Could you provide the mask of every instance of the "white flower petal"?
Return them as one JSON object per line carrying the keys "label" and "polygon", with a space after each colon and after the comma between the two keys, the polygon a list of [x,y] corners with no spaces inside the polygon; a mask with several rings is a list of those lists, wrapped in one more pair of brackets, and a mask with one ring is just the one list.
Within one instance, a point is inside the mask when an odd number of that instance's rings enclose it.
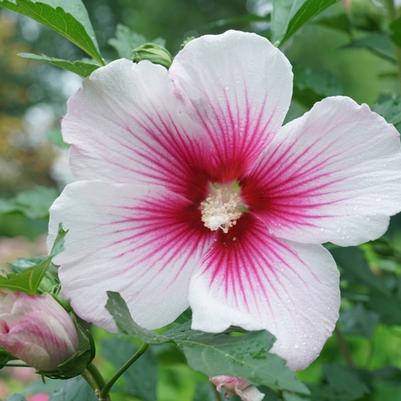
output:
{"label": "white flower petal", "polygon": [[271,350],[284,358],[291,369],[296,370],[305,368],[317,357],[336,324],[340,302],[339,283],[339,275],[334,261],[329,252],[319,245],[305,245],[279,240],[269,236],[264,225],[255,219],[250,218],[247,228],[242,235],[230,244],[228,239],[221,242],[217,241],[204,262],[202,271],[195,272],[190,284],[189,298],[193,313],[192,328],[209,332],[222,332],[231,325],[243,327],[248,330],[268,329],[278,339]]}
{"label": "white flower petal", "polygon": [[248,160],[256,157],[263,147],[279,129],[288,110],[292,93],[292,75],[291,66],[284,54],[270,43],[267,39],[253,33],[240,32],[231,30],[219,35],[206,35],[190,41],[176,56],[170,68],[170,76],[174,81],[183,98],[204,127],[219,159],[223,163],[244,158]]}
{"label": "white flower petal", "polygon": [[188,201],[173,194],[149,192],[148,188],[130,184],[114,184],[97,181],[81,181],[68,185],[52,206],[50,212],[49,244],[51,244],[61,223],[68,232],[65,238],[64,251],[55,258],[55,263],[60,265],[59,275],[64,296],[71,300],[71,305],[80,317],[88,321],[110,330],[114,329],[114,324],[110,315],[104,308],[107,300],[106,291],[119,291],[127,303],[135,322],[147,328],[158,328],[171,322],[188,307],[187,295],[189,282],[193,269],[199,265],[199,253],[205,244],[201,222],[192,224],[183,218],[188,207]]}
{"label": "white flower petal", "polygon": [[73,174],[78,179],[99,179],[122,183],[151,182],[166,186],[177,186],[185,173],[185,167],[197,146],[194,139],[198,132],[196,126],[182,111],[181,101],[174,93],[174,89],[165,68],[146,61],[135,64],[131,60],[121,59],[112,62],[106,66],[98,69],[87,79],[83,81],[83,87],[68,101],[68,111],[62,123],[64,141],[72,145],[70,158]]}
{"label": "white flower petal", "polygon": [[266,151],[264,158],[250,175],[264,194],[265,205],[259,213],[263,218],[272,235],[305,243],[321,243],[329,241],[343,246],[359,244],[380,237],[387,229],[389,217],[401,211],[401,151],[399,133],[379,115],[373,112],[365,105],[360,106],[351,99],[344,97],[332,97],[316,103],[312,109],[303,116],[285,125]]}

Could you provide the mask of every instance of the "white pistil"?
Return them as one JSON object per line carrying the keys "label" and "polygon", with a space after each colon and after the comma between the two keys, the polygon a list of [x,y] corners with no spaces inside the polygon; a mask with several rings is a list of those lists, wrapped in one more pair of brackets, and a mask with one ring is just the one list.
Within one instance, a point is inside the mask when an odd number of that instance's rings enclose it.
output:
{"label": "white pistil", "polygon": [[229,184],[212,184],[208,196],[200,205],[202,217],[202,221],[206,227],[213,231],[220,229],[225,233],[228,233],[229,229],[234,226],[244,211],[245,207],[240,195],[240,186],[236,183]]}

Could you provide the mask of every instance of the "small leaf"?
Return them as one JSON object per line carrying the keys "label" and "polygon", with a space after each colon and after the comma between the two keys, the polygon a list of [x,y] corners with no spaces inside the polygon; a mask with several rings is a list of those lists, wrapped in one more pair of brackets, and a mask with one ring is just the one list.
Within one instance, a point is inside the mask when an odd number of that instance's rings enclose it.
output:
{"label": "small leaf", "polygon": [[60,223],[58,232],[51,249],[49,255],[50,257],[54,257],[60,253],[64,250],[64,243],[65,235],[68,233],[63,228],[61,224]]}
{"label": "small leaf", "polygon": [[273,0],[272,25],[272,42],[278,46],[283,45],[287,40],[307,22],[314,17],[318,15],[327,8],[335,3],[338,0]]}
{"label": "small leaf", "polygon": [[11,273],[5,277],[0,277],[0,288],[4,288],[13,290],[17,291],[21,291],[32,295],[37,293],[38,287],[44,276],[51,262],[51,258],[48,258],[36,265],[27,269],[26,269],[19,273]]}
{"label": "small leaf", "polygon": [[149,344],[162,344],[160,343],[171,341],[171,339],[162,335],[157,334],[149,330],[147,330],[136,324],[132,318],[129,310],[124,300],[118,292],[107,291],[108,299],[106,304],[106,308],[112,316],[119,330],[124,334],[137,336],[143,341]]}
{"label": "small leaf", "polygon": [[335,76],[324,70],[312,70],[311,68],[300,65],[296,65],[293,70],[294,72],[294,96],[298,102],[309,108],[315,103],[325,97],[330,96],[340,95],[344,92],[342,86]]}
{"label": "small leaf", "polygon": [[116,32],[115,37],[110,39],[107,44],[111,45],[117,52],[119,57],[131,59],[133,49],[141,45],[147,41],[145,37],[142,35],[133,31],[128,27],[118,23]]}
{"label": "small leaf", "polygon": [[62,251],[64,244],[64,237],[66,233],[60,226],[58,233],[48,257],[44,258],[19,259],[11,264],[13,272],[4,277],[0,277],[0,288],[5,288],[17,291],[25,292],[32,295],[38,293],[39,287],[47,271],[51,268],[55,269],[55,266],[51,263],[53,257]]}
{"label": "small leaf", "polygon": [[357,305],[347,310],[341,314],[339,321],[340,328],[342,333],[349,335],[356,335],[368,337],[372,335],[375,328],[379,322],[379,315],[372,311],[367,310],[362,304],[357,304]]}
{"label": "small leaf", "polygon": [[21,192],[16,197],[9,199],[0,199],[0,214],[20,213],[31,219],[43,219],[48,217],[48,211],[51,205],[58,195],[58,191],[54,188],[50,188],[38,186],[33,190]]}
{"label": "small leaf", "polygon": [[395,54],[395,47],[390,38],[386,34],[382,33],[372,33],[368,35],[361,38],[355,39],[345,46],[344,45],[344,49],[353,49],[357,48],[361,49],[365,49],[378,56],[382,58],[395,64],[396,63]]}
{"label": "small leaf", "polygon": [[401,134],[401,96],[388,94],[386,95],[381,95],[378,100],[376,104],[373,106],[373,110],[382,115],[386,120],[388,122],[394,125],[398,130]]}
{"label": "small leaf", "polygon": [[29,268],[36,266],[47,259],[46,257],[36,257],[32,258],[20,258],[15,260],[11,262],[9,262],[9,267],[11,268],[12,272],[17,273],[21,272]]}
{"label": "small leaf", "polygon": [[385,296],[390,294],[389,290],[379,276],[373,273],[370,269],[361,250],[355,247],[349,247],[347,248],[340,248],[332,249],[331,252],[339,266],[340,265],[343,269],[343,276],[352,281],[358,284],[363,284],[374,289],[375,289]]}
{"label": "small leaf", "polygon": [[[147,38],[140,34],[131,30],[130,28],[122,24],[118,24],[116,32],[115,37],[110,39],[107,44],[111,45],[117,52],[120,58],[124,58],[131,59],[132,55],[134,49],[150,41]],[[165,41],[161,38],[157,38],[151,41],[161,46],[165,46]]]}
{"label": "small leaf", "polygon": [[50,57],[43,54],[42,55],[38,55],[30,53],[19,53],[18,55],[23,58],[31,60],[39,61],[48,63],[57,67],[70,71],[79,75],[82,77],[86,77],[88,76],[100,66],[93,62],[85,60],[80,60],[74,61],[56,58]]}
{"label": "small leaf", "polygon": [[0,0],[0,6],[32,18],[40,23],[54,30],[72,42],[101,64],[105,64],[101,56],[92,26],[85,7],[81,0]]}

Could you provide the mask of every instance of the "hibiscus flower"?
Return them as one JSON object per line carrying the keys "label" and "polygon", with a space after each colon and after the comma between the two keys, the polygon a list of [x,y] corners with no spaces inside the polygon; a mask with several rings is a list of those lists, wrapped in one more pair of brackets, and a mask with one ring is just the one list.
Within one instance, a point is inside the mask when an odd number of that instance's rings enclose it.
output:
{"label": "hibiscus flower", "polygon": [[146,61],[135,64],[125,59],[117,60],[95,71],[69,101],[62,127],[65,142],[71,145],[70,163],[76,182],[69,184],[51,208],[49,244],[54,239],[60,222],[67,231],[64,251],[54,260],[59,266],[63,293],[83,319],[110,330],[116,329],[105,307],[107,290],[120,291],[137,323],[148,329],[159,328],[173,321],[189,306],[193,312],[192,328],[210,332],[220,332],[233,325],[249,330],[266,329],[278,338],[272,351],[284,358],[291,369],[302,369],[314,360],[335,327],[340,303],[339,276],[333,257],[321,244],[355,245],[380,237],[387,229],[389,217],[401,210],[401,152],[398,132],[378,114],[346,97],[331,97],[317,103],[305,115],[282,126],[291,101],[293,77],[290,64],[284,54],[266,39],[252,33],[229,31],[220,35],[207,35],[191,41],[176,56],[169,70]]}

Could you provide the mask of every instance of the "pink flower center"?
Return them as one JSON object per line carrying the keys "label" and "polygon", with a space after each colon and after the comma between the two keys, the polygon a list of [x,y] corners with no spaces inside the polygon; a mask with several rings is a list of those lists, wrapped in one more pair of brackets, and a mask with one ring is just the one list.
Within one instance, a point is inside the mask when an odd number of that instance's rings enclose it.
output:
{"label": "pink flower center", "polygon": [[212,232],[221,229],[226,234],[228,233],[229,229],[235,225],[241,216],[247,209],[241,197],[241,189],[239,183],[235,181],[228,184],[223,184],[211,183],[209,187],[209,193],[205,200],[200,203],[201,219],[205,227],[209,228]]}

